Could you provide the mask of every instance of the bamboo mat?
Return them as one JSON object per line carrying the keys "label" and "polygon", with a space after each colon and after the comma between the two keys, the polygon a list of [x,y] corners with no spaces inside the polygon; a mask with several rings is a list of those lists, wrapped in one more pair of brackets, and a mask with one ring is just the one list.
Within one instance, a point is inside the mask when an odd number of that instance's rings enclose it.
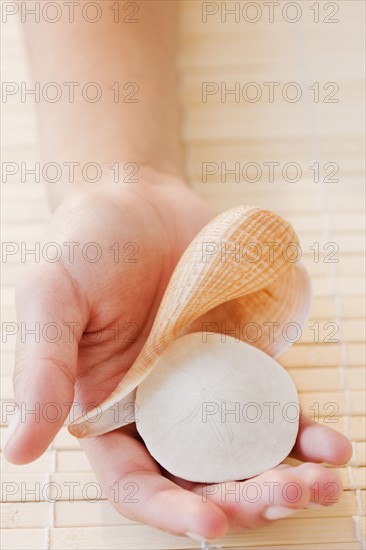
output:
{"label": "bamboo mat", "polygon": [[[351,550],[364,547],[365,531],[366,449],[365,445],[364,294],[362,169],[363,133],[363,58],[364,2],[344,0],[330,3],[301,1],[301,18],[295,23],[290,23],[299,13],[281,1],[270,23],[268,8],[261,2],[212,2],[183,2],[181,12],[182,43],[181,66],[187,170],[191,184],[216,212],[244,203],[269,207],[290,220],[300,236],[304,260],[313,280],[314,294],[311,318],[300,339],[279,359],[297,384],[303,409],[311,415],[318,406],[321,422],[335,421],[330,426],[346,434],[353,441],[354,455],[348,466],[337,469],[346,489],[338,505],[321,511],[307,510],[267,528],[226,537],[221,543],[223,548]],[[24,486],[29,489],[49,487],[56,483],[62,490],[52,500],[41,495],[2,492],[2,543],[4,549],[106,549],[139,550],[196,548],[192,541],[168,535],[118,516],[103,496],[95,502],[86,501],[83,490],[96,480],[77,441],[63,429],[48,452],[34,463],[19,468],[2,460],[3,488]],[[22,183],[19,175],[3,185],[3,240],[31,244],[37,241],[49,215],[42,183]],[[3,162],[32,162],[38,160],[34,103],[11,100],[3,104]],[[31,82],[19,23],[12,17],[3,27],[3,81]],[[13,257],[3,265],[2,290],[2,321],[15,322],[14,289],[22,265]],[[12,401],[11,377],[14,355],[14,338],[2,346],[2,400]],[[67,483],[78,482],[73,502],[68,501]],[[268,82],[276,82],[273,102],[268,100]],[[240,13],[225,17],[224,11],[239,5]],[[275,163],[274,181],[270,181],[268,163]],[[239,96],[224,94],[239,83]],[[289,101],[300,88],[303,96],[296,102]],[[257,102],[251,101],[259,92],[263,95]],[[298,165],[302,176],[296,181]]]}

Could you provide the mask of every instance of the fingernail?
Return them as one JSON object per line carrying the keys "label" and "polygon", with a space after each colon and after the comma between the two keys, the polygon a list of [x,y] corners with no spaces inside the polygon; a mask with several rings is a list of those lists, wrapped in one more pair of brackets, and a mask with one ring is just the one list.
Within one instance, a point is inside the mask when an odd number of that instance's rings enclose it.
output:
{"label": "fingernail", "polygon": [[18,410],[12,417],[8,426],[6,433],[6,439],[4,447],[4,452],[8,446],[10,442],[14,436],[20,425],[21,415],[20,411]]}
{"label": "fingernail", "polygon": [[281,519],[292,515],[296,513],[298,510],[280,506],[271,506],[266,509],[263,514],[264,518],[271,521]]}
{"label": "fingernail", "polygon": [[221,550],[221,546],[216,546],[215,544],[214,548],[209,541],[200,535],[191,532],[187,532],[185,533],[187,537],[199,542],[201,545],[201,550]]}
{"label": "fingernail", "polygon": [[205,538],[200,535],[190,532],[186,532],[186,535],[187,537],[192,539],[201,543],[203,543],[205,542]]}

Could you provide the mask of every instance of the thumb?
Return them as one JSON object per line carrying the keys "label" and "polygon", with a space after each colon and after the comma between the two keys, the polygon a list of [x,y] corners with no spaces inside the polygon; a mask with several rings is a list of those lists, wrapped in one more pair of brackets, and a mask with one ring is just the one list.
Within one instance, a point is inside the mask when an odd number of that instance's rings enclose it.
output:
{"label": "thumb", "polygon": [[78,345],[84,329],[84,319],[87,308],[83,306],[76,282],[62,265],[58,264],[40,265],[27,272],[16,293],[18,328],[13,384],[17,409],[7,433],[7,441],[4,451],[5,456],[11,463],[22,464],[35,460],[46,450],[66,420],[73,400],[78,350]]}

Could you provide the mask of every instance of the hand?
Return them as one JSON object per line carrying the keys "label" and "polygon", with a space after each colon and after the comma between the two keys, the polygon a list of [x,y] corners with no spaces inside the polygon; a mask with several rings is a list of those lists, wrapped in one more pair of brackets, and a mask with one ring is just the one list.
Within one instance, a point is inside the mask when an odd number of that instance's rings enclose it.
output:
{"label": "hand", "polygon": [[[104,184],[87,193],[84,191],[61,206],[48,224],[47,241],[58,242],[63,250],[62,259],[54,263],[45,261],[28,269],[16,293],[18,320],[30,327],[39,322],[42,328],[49,322],[51,329],[36,345],[33,338],[24,343],[17,341],[14,388],[18,404],[33,409],[38,401],[40,411],[48,411],[47,403],[57,403],[62,413],[56,422],[50,422],[46,415],[26,417],[26,422],[19,421],[12,426],[12,434],[5,449],[6,458],[17,465],[33,461],[46,450],[66,419],[73,399],[78,404],[72,417],[76,418],[86,403],[90,409],[109,395],[126,371],[129,369],[147,338],[161,299],[180,254],[210,217],[204,205],[183,183],[148,171],[145,180],[131,186]],[[326,506],[337,500],[341,492],[340,482],[332,471],[313,463],[324,461],[337,465],[345,464],[352,455],[349,440],[326,427],[322,427],[302,417],[299,435],[291,456],[308,462],[294,468],[285,464],[247,481],[201,486],[176,478],[164,472],[149,454],[132,425],[81,442],[104,493],[123,515],[177,535],[188,534],[210,540],[222,536],[229,528],[256,528],[278,518],[283,510],[296,511],[315,501]],[[85,247],[86,243],[96,242],[103,256],[93,264],[96,247]],[[259,498],[250,493],[248,484],[257,483]],[[75,256],[72,262],[69,242],[81,243],[74,249]],[[57,340],[51,326],[63,329]],[[133,499],[131,496],[131,487],[136,489]],[[119,257],[115,243],[120,243]],[[272,495],[268,483],[274,487]],[[319,491],[313,491],[318,482]],[[235,486],[236,492],[229,492]]]}

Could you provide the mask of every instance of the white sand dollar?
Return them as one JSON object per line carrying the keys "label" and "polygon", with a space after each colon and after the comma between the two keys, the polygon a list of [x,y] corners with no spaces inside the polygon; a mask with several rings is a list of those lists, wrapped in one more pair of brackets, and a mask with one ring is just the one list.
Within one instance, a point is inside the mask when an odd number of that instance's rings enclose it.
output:
{"label": "white sand dollar", "polygon": [[136,397],[136,425],[151,455],[169,472],[187,480],[207,483],[244,479],[261,473],[279,464],[290,452],[295,442],[298,430],[299,405],[296,389],[289,375],[274,359],[252,346],[228,336],[206,333],[195,333],[182,336],[173,342],[160,357],[153,370],[138,387]]}

